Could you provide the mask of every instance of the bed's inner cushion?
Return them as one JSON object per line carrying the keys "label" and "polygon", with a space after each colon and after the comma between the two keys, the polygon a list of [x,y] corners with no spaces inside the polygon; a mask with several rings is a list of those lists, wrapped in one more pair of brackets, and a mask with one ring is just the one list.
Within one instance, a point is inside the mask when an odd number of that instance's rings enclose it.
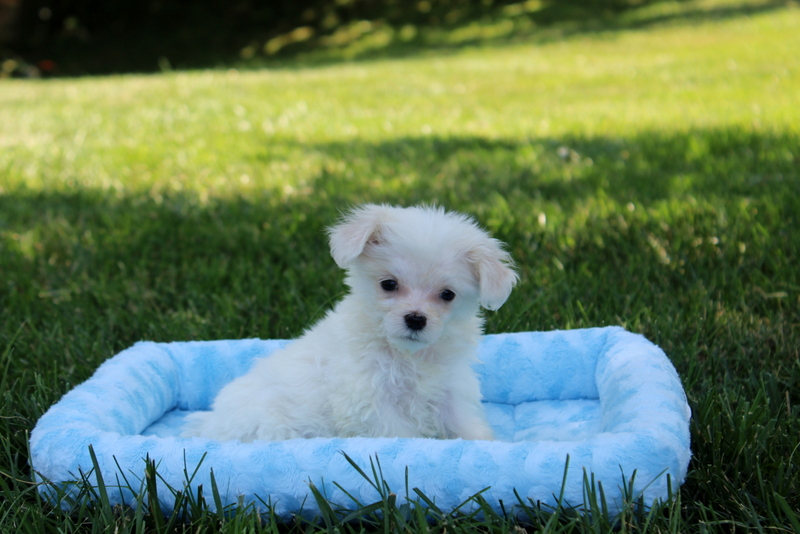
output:
{"label": "bed's inner cushion", "polygon": [[[588,439],[602,430],[602,417],[600,401],[579,399],[562,401],[541,401],[523,402],[516,406],[507,404],[485,402],[484,406],[490,424],[494,430],[496,439],[504,441],[542,440],[563,441]],[[175,409],[168,412],[145,429],[141,434],[162,437],[179,437],[184,419],[191,411]]]}

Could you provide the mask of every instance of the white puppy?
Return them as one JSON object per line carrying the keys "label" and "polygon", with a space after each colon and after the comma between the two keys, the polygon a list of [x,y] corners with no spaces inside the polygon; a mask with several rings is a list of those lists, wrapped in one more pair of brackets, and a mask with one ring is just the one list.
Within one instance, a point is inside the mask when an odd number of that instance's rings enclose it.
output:
{"label": "white puppy", "polygon": [[368,204],[353,211],[330,230],[331,254],[338,265],[346,270],[350,293],[318,323],[288,347],[258,361],[248,373],[222,388],[210,411],[190,415],[183,434],[244,441],[320,437],[412,437],[492,439],[493,435],[483,413],[478,380],[472,369],[482,329],[479,306],[495,310],[505,302],[517,280],[508,252],[467,216],[429,207],[400,208]]}

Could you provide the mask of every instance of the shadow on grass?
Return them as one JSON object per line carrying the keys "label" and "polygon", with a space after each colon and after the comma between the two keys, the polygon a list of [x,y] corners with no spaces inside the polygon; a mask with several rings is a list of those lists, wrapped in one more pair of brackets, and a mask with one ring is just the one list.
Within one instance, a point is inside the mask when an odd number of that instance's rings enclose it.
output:
{"label": "shadow on grass", "polygon": [[[357,141],[293,147],[319,162],[319,173],[287,194],[283,188],[202,200],[190,192],[153,195],[149,190],[120,197],[100,190],[51,191],[6,191],[0,198],[0,270],[5,274],[0,290],[5,339],[22,323],[49,339],[58,340],[68,330],[103,346],[102,356],[142,338],[159,340],[295,336],[342,294],[341,276],[328,255],[324,228],[349,206],[363,202],[435,203],[473,214],[510,248],[523,272],[522,297],[488,319],[491,331],[625,322],[643,331],[672,318],[693,331],[712,300],[750,318],[782,314],[797,297],[798,280],[800,189],[795,136],[728,130],[713,130],[671,135],[648,134],[626,139],[594,138],[535,139],[518,141],[471,138],[406,138],[376,143]],[[575,308],[576,295],[592,309]],[[271,159],[267,147],[259,159]],[[535,312],[527,309],[538,298]]]}
{"label": "shadow on grass", "polygon": [[[77,75],[159,71],[163,69],[304,67],[341,61],[407,57],[430,53],[447,54],[466,47],[526,42],[549,42],[584,34],[646,28],[669,23],[696,23],[727,18],[751,16],[786,8],[788,2],[781,0],[703,7],[684,2],[656,0],[605,2],[570,0],[566,1],[467,3],[448,12],[421,17],[415,8],[391,8],[401,14],[392,16],[371,5],[363,12],[358,11],[360,4],[341,3],[337,26],[327,27],[323,21],[284,21],[276,26],[266,12],[250,6],[246,12],[229,11],[199,6],[191,13],[165,13],[162,19],[152,14],[136,14],[112,24],[107,22],[89,30],[90,39],[54,34],[23,54],[32,64],[43,59],[55,61],[57,75]],[[293,40],[291,31],[300,26],[315,27],[312,38]],[[267,43],[284,40],[276,56],[266,53]],[[98,17],[74,15],[76,21]],[[141,21],[132,26],[128,20]]]}
{"label": "shadow on grass", "polygon": [[[269,67],[272,63],[288,68],[330,63],[341,59],[354,60],[393,59],[435,53],[441,55],[453,53],[466,47],[495,46],[526,43],[537,44],[548,43],[585,35],[607,34],[627,30],[645,30],[662,25],[675,24],[696,24],[733,18],[755,16],[787,8],[787,2],[783,0],[770,0],[756,4],[722,5],[708,7],[692,6],[687,1],[669,2],[659,0],[625,3],[579,1],[523,2],[506,6],[484,16],[471,18],[445,27],[421,28],[412,39],[404,40],[401,32],[390,31],[390,38],[376,39],[381,45],[343,46],[338,49],[321,46],[313,42],[287,49],[289,53],[272,61],[254,60],[249,65]],[[238,61],[237,65],[248,66],[248,61]],[[527,4],[533,8],[524,9]]]}
{"label": "shadow on grass", "polygon": [[[630,138],[589,137],[535,138],[521,140],[426,136],[401,138],[377,142],[355,140],[313,145],[284,142],[291,150],[322,159],[322,169],[314,181],[305,185],[308,192],[319,192],[341,204],[373,198],[402,199],[408,202],[436,202],[481,211],[480,206],[498,197],[517,203],[550,203],[570,212],[589,198],[606,197],[622,205],[632,202],[646,207],[669,198],[690,196],[717,201],[746,198],[770,200],[779,204],[800,193],[796,147],[799,138],[791,134],[775,135],[736,129],[699,130],[669,135],[649,133]],[[255,159],[265,163],[273,160],[274,143]]]}

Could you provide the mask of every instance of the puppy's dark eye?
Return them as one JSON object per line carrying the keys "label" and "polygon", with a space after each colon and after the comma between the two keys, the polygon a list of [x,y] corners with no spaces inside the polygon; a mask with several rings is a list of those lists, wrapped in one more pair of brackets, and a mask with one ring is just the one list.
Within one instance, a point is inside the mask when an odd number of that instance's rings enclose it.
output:
{"label": "puppy's dark eye", "polygon": [[398,285],[396,281],[389,279],[388,280],[384,280],[380,282],[382,289],[388,292],[394,291],[398,289]]}
{"label": "puppy's dark eye", "polygon": [[452,290],[446,289],[440,293],[440,298],[446,301],[452,301],[456,296],[456,295]]}

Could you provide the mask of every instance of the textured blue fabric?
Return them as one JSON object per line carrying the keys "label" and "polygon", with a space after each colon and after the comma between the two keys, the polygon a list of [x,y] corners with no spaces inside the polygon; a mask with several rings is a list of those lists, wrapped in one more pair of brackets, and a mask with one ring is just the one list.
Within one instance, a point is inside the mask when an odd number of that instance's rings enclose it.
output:
{"label": "textured blue fabric", "polygon": [[[567,458],[569,462],[563,496],[565,504],[583,506],[585,473],[601,483],[612,513],[621,505],[625,485],[635,473],[633,491],[649,504],[668,498],[668,475],[674,489],[684,480],[690,456],[689,409],[679,377],[663,351],[643,337],[615,327],[576,330],[485,335],[481,344],[478,371],[489,421],[496,433],[497,441],[374,438],[316,439],[244,443],[177,437],[185,414],[208,408],[218,391],[229,381],[246,372],[257,359],[290,342],[277,340],[248,340],[162,343],[140,342],[105,362],[89,380],[70,391],[41,418],[31,434],[31,463],[39,478],[65,486],[93,468],[88,445],[92,445],[112,503],[133,503],[130,489],[113,487],[118,480],[138,491],[143,478],[146,456],[157,462],[159,475],[174,489],[184,488],[188,474],[203,460],[191,486],[203,485],[206,496],[211,492],[211,469],[225,505],[238,502],[271,503],[275,512],[285,518],[301,509],[311,516],[318,510],[309,490],[310,481],[338,506],[356,506],[340,487],[364,504],[378,500],[378,493],[348,462],[342,451],[369,473],[370,459],[379,459],[385,481],[403,501],[408,468],[408,488],[417,488],[443,509],[452,509],[489,486],[483,497],[499,510],[509,511],[521,498],[554,506],[561,492]],[[174,506],[166,487],[159,493],[167,510]],[[52,500],[56,492],[44,483],[40,490]]]}

